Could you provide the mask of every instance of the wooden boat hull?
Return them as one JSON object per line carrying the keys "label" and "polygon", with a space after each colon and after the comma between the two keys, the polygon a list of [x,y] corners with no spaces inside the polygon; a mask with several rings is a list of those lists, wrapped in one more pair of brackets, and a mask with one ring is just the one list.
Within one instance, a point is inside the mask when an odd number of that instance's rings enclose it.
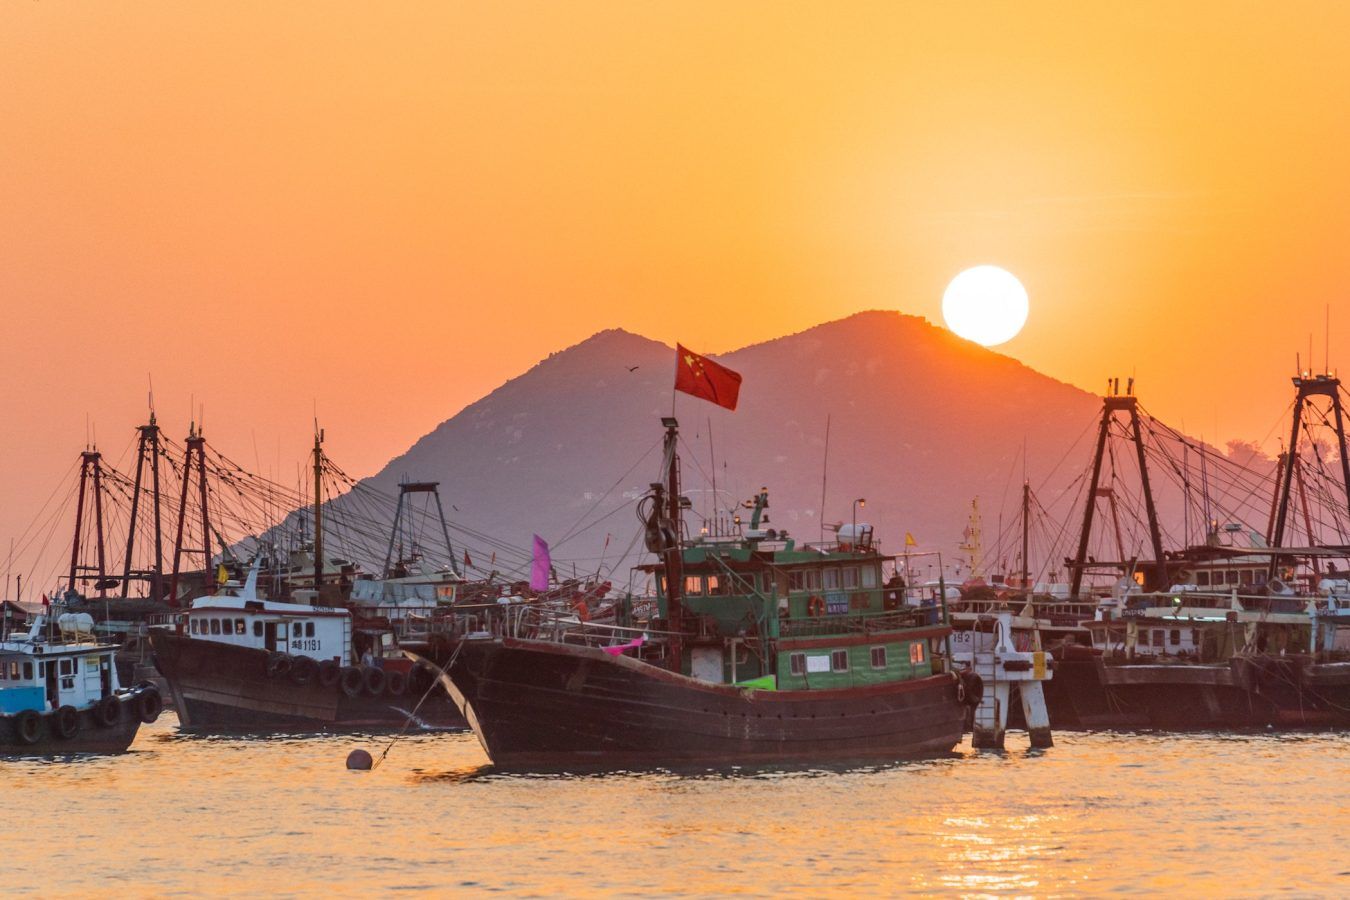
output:
{"label": "wooden boat hull", "polygon": [[1350,724],[1350,666],[1343,684],[1331,665],[1312,665],[1303,657],[1244,656],[1213,664],[1154,664],[1100,665],[1101,679],[1114,704],[1125,711],[1142,716],[1149,727],[1179,730],[1260,727],[1320,727]]}
{"label": "wooden boat hull", "polygon": [[[316,679],[302,685],[287,677],[268,676],[268,651],[196,639],[165,629],[150,632],[157,667],[170,686],[182,729],[197,732],[243,732],[403,729],[423,695],[409,691],[397,696],[360,692],[356,697],[345,694],[340,684],[322,685]],[[466,727],[466,722],[442,690],[436,688],[422,705],[408,727],[430,729]]]}
{"label": "wooden boat hull", "polygon": [[97,720],[92,707],[77,711],[77,732],[70,738],[61,738],[53,728],[50,714],[43,716],[36,741],[25,743],[18,734],[17,715],[0,715],[0,756],[61,756],[79,754],[118,754],[126,751],[134,740],[142,723],[139,705],[141,695],[154,687],[138,687],[119,693],[118,718],[112,725],[105,725]]}
{"label": "wooden boat hull", "polygon": [[951,675],[840,690],[798,691],[756,691],[698,681],[624,656],[611,656],[596,648],[507,639],[463,642],[443,680],[494,763],[507,768],[616,768],[717,764],[789,764],[887,760],[948,754],[961,739],[965,707],[959,703],[956,679]]}

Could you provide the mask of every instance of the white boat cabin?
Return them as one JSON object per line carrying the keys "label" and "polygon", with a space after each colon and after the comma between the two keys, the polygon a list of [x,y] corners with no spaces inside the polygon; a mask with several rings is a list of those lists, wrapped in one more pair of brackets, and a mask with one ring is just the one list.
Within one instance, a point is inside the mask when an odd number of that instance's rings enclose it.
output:
{"label": "white boat cabin", "polygon": [[245,584],[225,583],[222,593],[196,598],[185,616],[184,631],[191,638],[249,648],[310,657],[317,661],[332,660],[343,665],[350,661],[352,641],[352,621],[348,610],[260,599],[257,595],[258,564],[256,560]]}
{"label": "white boat cabin", "polygon": [[317,661],[332,660],[341,664],[349,662],[352,629],[350,613],[344,610],[233,596],[216,595],[197,598],[186,615],[185,633],[192,638],[312,658]]}
{"label": "white boat cabin", "polygon": [[93,634],[93,620],[86,614],[66,614],[53,624],[45,614],[35,617],[28,631],[8,634],[0,640],[0,714],[12,715],[28,710],[47,712],[66,706],[82,709],[98,703],[102,698],[116,693],[119,688],[113,657],[117,645],[98,643]]}

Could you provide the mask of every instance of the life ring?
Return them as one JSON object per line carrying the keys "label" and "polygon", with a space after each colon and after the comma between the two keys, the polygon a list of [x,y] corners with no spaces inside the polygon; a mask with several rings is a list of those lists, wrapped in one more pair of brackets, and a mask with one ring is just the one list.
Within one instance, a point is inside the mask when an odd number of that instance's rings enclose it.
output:
{"label": "life ring", "polygon": [[401,696],[406,692],[408,685],[408,677],[402,672],[394,670],[385,673],[385,691],[391,696]]}
{"label": "life ring", "polygon": [[297,686],[305,686],[317,677],[319,670],[318,662],[309,657],[302,656],[295,658],[291,665],[290,678]]}
{"label": "life ring", "polygon": [[826,613],[826,604],[823,597],[817,595],[813,595],[809,597],[807,605],[807,612],[809,616],[816,617],[824,616]]}
{"label": "life ring", "polygon": [[348,697],[355,698],[360,694],[365,682],[361,668],[351,666],[341,668],[340,675],[340,684],[342,692]]}
{"label": "life ring", "polygon": [[116,696],[110,695],[102,698],[93,710],[96,722],[103,727],[113,727],[120,719],[120,703]]}
{"label": "life ring", "polygon": [[292,665],[292,661],[290,656],[286,654],[278,652],[273,652],[268,656],[267,667],[267,675],[274,678],[286,676],[291,671]]}
{"label": "life ring", "polygon": [[65,740],[74,737],[79,727],[79,719],[77,710],[73,706],[65,705],[58,708],[51,716],[51,724],[54,735],[59,738]]}
{"label": "life ring", "polygon": [[378,696],[384,689],[386,685],[386,677],[384,671],[376,667],[365,667],[362,674],[364,691],[372,696]]}
{"label": "life ring", "polygon": [[333,660],[329,659],[319,663],[318,668],[318,681],[320,685],[326,688],[330,688],[336,685],[339,681],[341,677],[341,667]]}
{"label": "life ring", "polygon": [[35,744],[40,737],[42,726],[42,717],[36,710],[27,709],[18,713],[15,718],[15,732],[20,742],[27,745]]}
{"label": "life ring", "polygon": [[163,709],[163,701],[158,689],[151,687],[141,691],[137,697],[137,712],[141,721],[146,724],[150,724],[156,721]]}

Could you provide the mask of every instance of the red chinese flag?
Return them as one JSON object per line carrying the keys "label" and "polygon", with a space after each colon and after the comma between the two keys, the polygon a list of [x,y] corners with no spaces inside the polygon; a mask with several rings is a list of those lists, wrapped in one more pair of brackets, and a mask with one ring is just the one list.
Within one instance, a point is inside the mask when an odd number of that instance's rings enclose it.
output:
{"label": "red chinese flag", "polygon": [[709,401],[730,410],[735,410],[742,379],[740,374],[677,344],[675,389]]}

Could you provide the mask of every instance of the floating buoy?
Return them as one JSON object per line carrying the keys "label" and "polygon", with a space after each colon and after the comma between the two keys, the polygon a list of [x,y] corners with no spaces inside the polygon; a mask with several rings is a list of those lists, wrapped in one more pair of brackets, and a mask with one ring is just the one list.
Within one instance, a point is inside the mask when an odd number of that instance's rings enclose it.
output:
{"label": "floating buoy", "polygon": [[364,771],[372,769],[373,764],[373,760],[370,754],[366,750],[360,749],[356,749],[349,754],[346,761],[346,765],[349,770],[360,770]]}

